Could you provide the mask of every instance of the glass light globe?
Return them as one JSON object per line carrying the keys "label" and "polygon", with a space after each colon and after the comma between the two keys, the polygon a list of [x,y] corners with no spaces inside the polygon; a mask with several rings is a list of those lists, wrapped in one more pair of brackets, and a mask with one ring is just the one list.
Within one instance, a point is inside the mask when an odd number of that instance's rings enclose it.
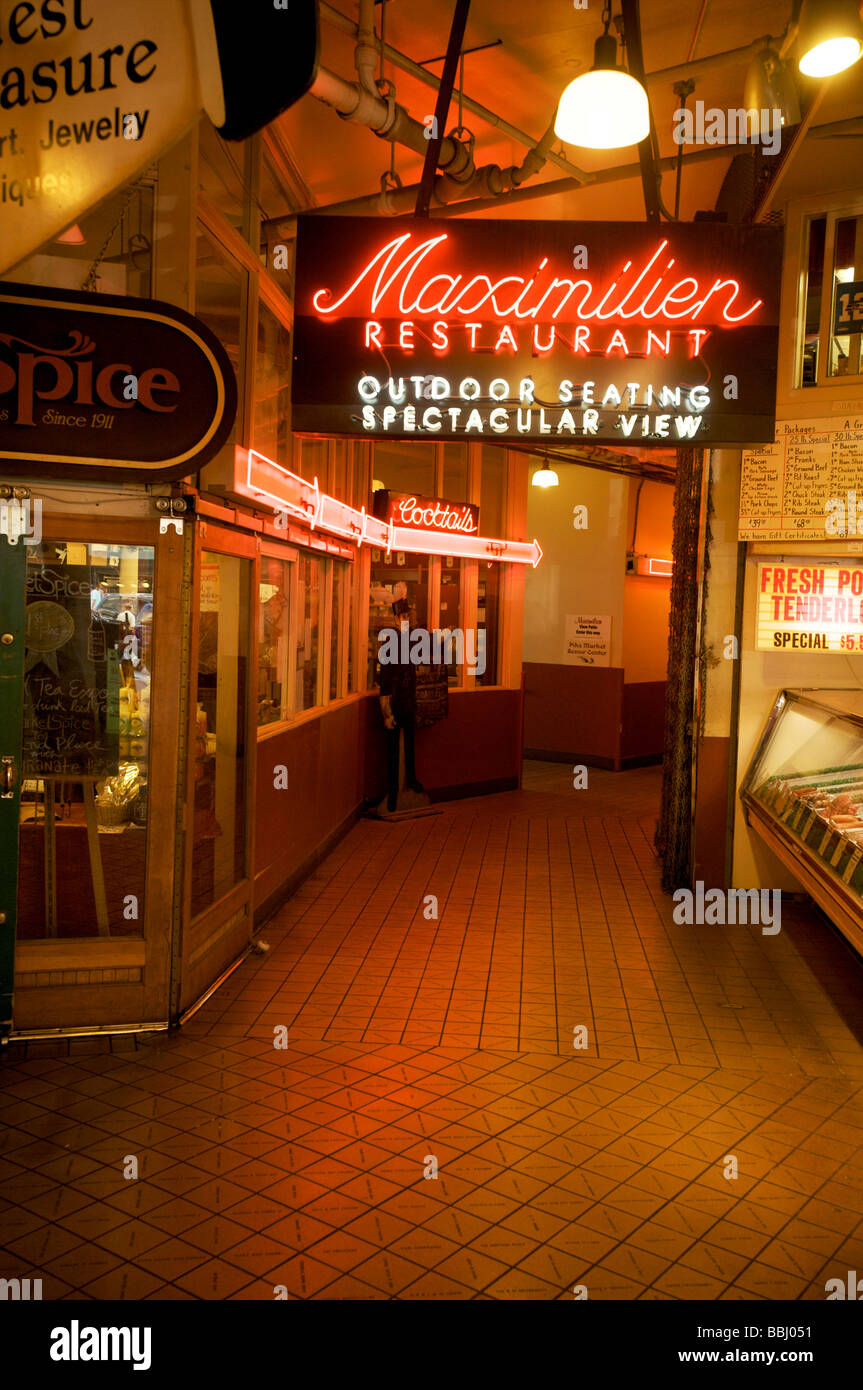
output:
{"label": "glass light globe", "polygon": [[639,143],[648,136],[650,128],[648,98],[643,86],[623,70],[602,68],[582,74],[567,86],[560,99],[554,126],[555,134],[566,143],[593,149],[611,149]]}
{"label": "glass light globe", "polygon": [[546,468],[536,470],[531,480],[533,486],[545,488],[559,486],[559,478],[557,473],[552,469]]}

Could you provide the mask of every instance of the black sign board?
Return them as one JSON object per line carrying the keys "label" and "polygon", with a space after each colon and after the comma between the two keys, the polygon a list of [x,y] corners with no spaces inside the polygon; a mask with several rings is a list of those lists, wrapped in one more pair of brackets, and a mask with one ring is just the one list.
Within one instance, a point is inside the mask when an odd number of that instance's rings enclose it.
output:
{"label": "black sign board", "polygon": [[835,289],[833,333],[838,336],[860,333],[863,329],[863,281],[838,283]]}
{"label": "black sign board", "polygon": [[305,214],[298,219],[293,384],[293,427],[298,433],[507,442],[600,441],[639,446],[716,445],[773,441],[783,232],[762,226],[580,222],[391,220]]}
{"label": "black sign board", "polygon": [[121,681],[118,641],[123,628],[106,633],[106,623],[91,610],[91,594],[97,581],[90,566],[53,564],[49,561],[42,565],[28,564],[25,621],[24,708],[22,755],[24,776],[110,777],[117,773],[119,750],[119,692]]}
{"label": "black sign board", "polygon": [[477,505],[384,490],[375,491],[373,502],[374,515],[383,521],[390,522],[396,527],[439,532],[450,535],[479,535],[479,509]]}
{"label": "black sign board", "polygon": [[229,435],[236,410],[236,381],[226,352],[213,333],[192,315],[160,301],[39,288],[22,284],[0,283],[0,468],[5,475],[23,472],[70,478],[89,477],[110,469],[125,479],[161,480],[192,474],[218,451]]}
{"label": "black sign board", "polygon": [[227,140],[242,140],[261,129],[299,99],[309,88],[317,72],[319,52],[319,0],[210,0],[218,51],[225,115],[218,132]]}

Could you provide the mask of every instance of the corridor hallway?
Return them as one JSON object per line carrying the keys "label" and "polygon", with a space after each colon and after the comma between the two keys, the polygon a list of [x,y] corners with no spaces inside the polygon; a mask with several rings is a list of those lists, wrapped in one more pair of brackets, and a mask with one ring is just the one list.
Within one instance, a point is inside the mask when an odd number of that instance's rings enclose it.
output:
{"label": "corridor hallway", "polygon": [[[4,1129],[0,1138],[0,1277],[42,1277],[45,1299],[270,1299],[281,1285],[292,1299],[572,1299],[576,1284],[592,1299],[825,1299],[825,1281],[863,1266],[863,968],[819,913],[785,900],[780,934],[764,937],[757,927],[676,926],[651,845],[660,789],[657,768],[614,775],[590,769],[588,790],[574,790],[567,765],[526,763],[523,791],[441,805],[440,814],[397,824],[361,820],[261,933],[270,950],[250,957],[179,1033],[8,1047],[0,1076]],[[123,1177],[131,1154],[138,1162],[138,1179]]]}

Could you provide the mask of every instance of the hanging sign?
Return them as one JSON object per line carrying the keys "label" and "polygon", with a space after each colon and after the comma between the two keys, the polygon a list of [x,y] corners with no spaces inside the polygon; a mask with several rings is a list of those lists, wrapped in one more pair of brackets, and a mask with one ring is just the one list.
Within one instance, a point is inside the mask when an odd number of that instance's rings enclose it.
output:
{"label": "hanging sign", "polygon": [[203,108],[226,138],[241,139],[261,128],[308,89],[318,65],[318,16],[316,0],[241,5],[232,0],[83,0],[0,0],[0,251],[0,273],[5,272],[160,157],[197,119]]}
{"label": "hanging sign", "polygon": [[375,516],[398,527],[440,532],[452,535],[479,535],[479,508],[475,505],[380,490],[374,494],[374,512]]}
{"label": "hanging sign", "polygon": [[584,222],[433,221],[305,215],[298,219],[292,401],[294,430],[310,433],[445,439],[588,440],[662,447],[756,443],[773,439],[782,233],[775,227]]}
{"label": "hanging sign", "polygon": [[0,282],[0,468],[4,474],[38,471],[41,475],[82,478],[110,470],[130,479],[156,480],[188,476],[216,453],[230,433],[237,405],[234,371],[221,344],[205,325],[188,313],[159,301],[34,288]]}
{"label": "hanging sign", "polygon": [[756,649],[767,651],[812,652],[846,654],[863,652],[863,565],[848,560],[832,565],[815,561],[798,563],[763,563],[758,565],[758,603],[756,625]]}

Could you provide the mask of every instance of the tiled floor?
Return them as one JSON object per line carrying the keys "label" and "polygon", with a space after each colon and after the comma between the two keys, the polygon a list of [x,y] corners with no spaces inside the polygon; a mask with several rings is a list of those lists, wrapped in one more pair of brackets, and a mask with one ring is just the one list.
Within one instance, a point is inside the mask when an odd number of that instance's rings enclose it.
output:
{"label": "tiled floor", "polygon": [[566,767],[527,764],[525,791],[444,806],[441,815],[398,825],[362,821],[264,931],[272,950],[252,958],[177,1036],[95,1043],[10,1048],[2,1075],[5,1128],[0,1139],[0,1277],[42,1277],[44,1298],[272,1299],[278,1285],[300,1299],[571,1299],[578,1284],[594,1299],[824,1299],[826,1280],[863,1267],[863,969],[819,916],[786,903],[778,937],[745,928],[675,926],[650,845],[659,779],[653,769],[615,776],[591,771],[588,791],[573,791]]}

